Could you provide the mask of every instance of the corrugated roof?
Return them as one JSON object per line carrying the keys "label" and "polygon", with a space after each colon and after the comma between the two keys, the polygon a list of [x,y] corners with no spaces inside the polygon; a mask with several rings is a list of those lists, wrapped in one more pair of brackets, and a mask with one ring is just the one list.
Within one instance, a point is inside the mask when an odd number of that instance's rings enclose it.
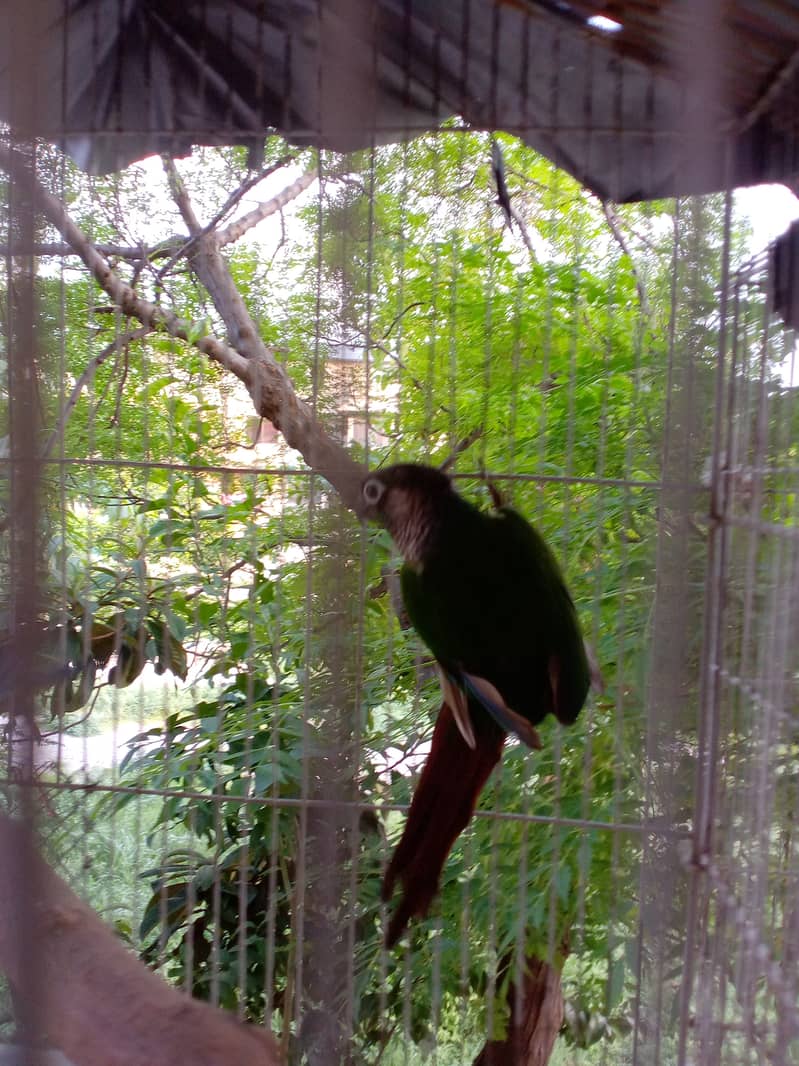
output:
{"label": "corrugated roof", "polygon": [[[799,5],[785,2],[640,0],[599,4],[537,0],[206,0],[201,4],[157,0],[43,0],[39,58],[41,129],[90,171],[109,171],[155,151],[184,152],[193,143],[258,143],[274,128],[296,143],[324,145],[343,150],[410,137],[456,115],[471,127],[509,130],[549,156],[601,195],[620,200],[650,198],[774,180],[791,181],[799,172],[797,103],[799,99]],[[15,4],[0,10],[0,115],[11,115],[10,68]],[[616,33],[593,28],[588,20],[600,14],[620,25]]]}

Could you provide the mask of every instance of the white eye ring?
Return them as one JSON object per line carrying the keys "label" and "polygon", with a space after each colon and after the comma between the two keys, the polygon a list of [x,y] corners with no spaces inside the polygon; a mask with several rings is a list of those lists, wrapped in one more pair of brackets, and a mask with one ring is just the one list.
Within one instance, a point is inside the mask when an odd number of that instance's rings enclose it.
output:
{"label": "white eye ring", "polygon": [[373,506],[377,505],[384,493],[385,487],[379,479],[375,478],[369,478],[364,483],[362,489],[363,498],[368,505]]}

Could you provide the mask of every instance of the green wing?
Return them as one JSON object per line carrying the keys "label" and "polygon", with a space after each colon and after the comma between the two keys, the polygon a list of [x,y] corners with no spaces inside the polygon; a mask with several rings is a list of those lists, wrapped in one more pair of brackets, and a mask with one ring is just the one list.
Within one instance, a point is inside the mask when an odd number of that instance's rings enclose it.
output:
{"label": "green wing", "polygon": [[442,535],[439,549],[431,555],[420,573],[405,565],[402,572],[402,591],[408,613],[417,631],[444,668],[453,672],[464,671],[488,681],[499,690],[508,706],[535,724],[551,711],[564,723],[573,723],[586,696],[591,677],[574,606],[554,556],[538,532],[513,510],[505,508],[491,516],[469,506],[461,511]]}

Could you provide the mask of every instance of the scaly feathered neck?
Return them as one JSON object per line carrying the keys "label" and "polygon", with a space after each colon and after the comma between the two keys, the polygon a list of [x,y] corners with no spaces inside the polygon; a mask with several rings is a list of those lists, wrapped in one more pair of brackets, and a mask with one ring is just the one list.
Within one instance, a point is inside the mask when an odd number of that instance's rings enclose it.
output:
{"label": "scaly feathered neck", "polygon": [[450,518],[462,517],[462,512],[472,510],[471,505],[453,491],[433,497],[412,493],[407,494],[396,514],[386,513],[387,524],[392,537],[405,562],[415,570],[421,571],[427,559],[435,552],[443,530]]}

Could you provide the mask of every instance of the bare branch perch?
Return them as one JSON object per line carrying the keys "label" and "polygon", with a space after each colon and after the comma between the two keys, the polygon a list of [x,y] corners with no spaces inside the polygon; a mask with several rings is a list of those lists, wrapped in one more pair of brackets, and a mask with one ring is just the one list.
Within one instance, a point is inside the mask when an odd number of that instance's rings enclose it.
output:
{"label": "bare branch perch", "polygon": [[208,292],[218,313],[225,323],[232,346],[246,358],[249,370],[247,384],[257,412],[271,421],[283,434],[288,444],[300,450],[309,465],[328,479],[338,491],[346,505],[357,511],[360,507],[360,485],[366,470],[326,434],[308,406],[297,397],[285,372],[275,359],[273,351],[265,345],[233,279],[214,232],[204,234],[173,160],[164,159],[173,196],[190,233],[198,235],[189,257],[191,267]]}
{"label": "bare branch perch", "polygon": [[[5,874],[0,880],[0,967],[16,987],[25,987],[26,956],[36,958],[37,997],[45,1029],[76,1066],[228,1066],[233,1063],[247,1063],[256,1066],[277,1066],[280,1060],[275,1040],[264,1030],[237,1022],[232,1014],[192,999],[170,986],[138,960],[92,910],[31,849],[30,835],[25,827],[0,814],[0,863]],[[24,943],[20,938],[17,923],[20,899],[28,898],[35,921],[26,926]]]}
{"label": "bare branch perch", "polygon": [[[152,261],[172,255],[180,248],[181,243],[178,238],[161,242],[152,246],[131,246],[100,242],[95,244],[96,250],[106,257],[137,261],[148,260]],[[36,242],[29,246],[23,246],[19,241],[0,245],[0,255],[7,256],[30,255],[44,257],[57,257],[62,258],[78,254],[68,243],[58,242]]]}
{"label": "bare branch perch", "polygon": [[275,163],[247,179],[234,190],[223,205],[201,231],[192,235],[177,248],[168,262],[161,270],[161,275],[166,274],[173,265],[181,258],[188,255],[189,250],[199,237],[214,230],[250,189],[278,170],[287,165],[296,157],[287,154]]}
{"label": "bare branch perch", "polygon": [[[240,218],[218,231],[217,236],[220,246],[233,243],[261,221],[281,210],[308,188],[318,176],[318,168],[312,168],[267,201],[262,202]],[[153,245],[131,246],[100,242],[94,245],[98,252],[107,257],[141,262],[169,258],[174,262],[187,251],[191,238],[187,241],[174,237]],[[0,244],[0,255],[26,255],[62,257],[78,254],[69,243],[55,242],[38,242],[29,247],[22,247],[17,244]],[[248,190],[277,168],[277,165],[260,173],[255,180],[250,180],[235,190],[211,222],[205,228],[210,231],[217,225]],[[294,157],[285,157],[280,162],[281,166]]]}
{"label": "bare branch perch", "polygon": [[[57,229],[82,260],[99,285],[112,299],[123,315],[136,319],[149,328],[162,330],[193,345],[247,385],[258,413],[269,420],[280,430],[289,446],[298,450],[311,468],[323,476],[336,488],[345,504],[358,513],[360,506],[360,483],[365,472],[364,468],[353,460],[344,448],[327,434],[308,405],[299,399],[287,374],[261,339],[230,277],[221,255],[208,259],[209,269],[202,279],[216,302],[220,287],[230,285],[231,315],[222,314],[230,331],[231,343],[226,343],[209,334],[196,337],[194,327],[171,311],[141,297],[121,279],[71,218],[62,202],[33,180],[31,186],[36,206]],[[11,149],[0,146],[0,165],[14,180],[31,180],[23,162]],[[198,253],[192,261],[206,262],[199,250],[215,239],[210,234],[198,242]]]}
{"label": "bare branch perch", "polygon": [[269,200],[264,202],[219,232],[217,236],[218,244],[222,246],[236,241],[246,232],[264,219],[279,211],[309,187],[318,176],[318,168],[312,168],[284,189]]}

